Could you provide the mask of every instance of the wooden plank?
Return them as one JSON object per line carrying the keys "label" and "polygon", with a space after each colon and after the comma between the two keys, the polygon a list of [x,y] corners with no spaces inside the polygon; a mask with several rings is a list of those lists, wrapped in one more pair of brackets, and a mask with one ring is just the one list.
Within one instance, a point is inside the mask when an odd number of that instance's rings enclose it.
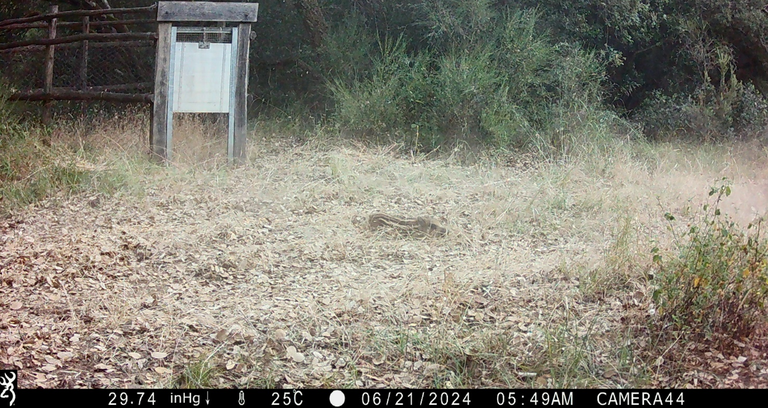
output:
{"label": "wooden plank", "polygon": [[170,59],[171,43],[171,29],[172,27],[170,23],[160,23],[158,26],[158,37],[156,49],[154,97],[152,112],[150,143],[151,153],[154,159],[158,161],[165,161],[167,157],[167,144],[168,140],[167,129],[168,120],[174,119],[168,115],[169,92],[169,76],[171,63]]}
{"label": "wooden plank", "polygon": [[[155,45],[154,41],[146,40],[142,41],[111,41],[97,42],[89,44],[90,49],[114,47],[126,48],[137,47],[150,47],[154,50]],[[0,54],[9,53],[36,52],[45,51],[47,47],[39,45],[29,45],[29,46],[0,50]],[[65,49],[80,48],[82,44],[72,43],[65,43],[57,45],[56,49]]]}
{"label": "wooden plank", "polygon": [[41,101],[64,100],[79,100],[83,101],[92,100],[98,100],[114,102],[143,102],[147,103],[152,102],[153,94],[131,94],[108,92],[96,92],[80,91],[69,89],[54,89],[49,92],[43,90],[39,90],[11,93],[8,98],[12,100]]}
{"label": "wooden plank", "polygon": [[225,3],[203,2],[175,1],[160,1],[158,4],[158,11],[157,16],[158,22],[204,21],[244,23],[252,23],[257,21],[258,7],[258,3]]}
{"label": "wooden plank", "polygon": [[[89,86],[84,89],[80,89],[71,87],[53,87],[52,93],[60,93],[68,91],[82,91],[94,93],[120,93],[123,91],[143,89],[151,89],[155,82],[137,82],[135,83],[129,83],[116,85],[98,86]],[[44,89],[39,88],[22,91],[15,91],[19,94],[34,94],[45,93]],[[141,93],[137,91],[136,93]]]}
{"label": "wooden plank", "polygon": [[[93,21],[89,24],[94,27],[97,26],[125,25],[148,24],[156,24],[156,19],[133,19],[131,20],[120,20],[98,21]],[[2,26],[0,26],[0,30],[28,29],[41,28],[48,28],[48,23],[29,23],[27,24],[17,24]],[[61,28],[66,27],[66,28],[79,27],[83,24],[80,22],[59,22],[57,27]]]}
{"label": "wooden plank", "polygon": [[68,43],[77,42],[86,40],[93,41],[131,40],[154,40],[158,34],[155,33],[98,33],[94,34],[82,34],[56,38],[43,39],[27,40],[8,43],[0,44],[0,50],[3,50],[32,45],[43,45],[47,46]]}
{"label": "wooden plank", "polygon": [[0,27],[16,24],[27,23],[48,20],[55,18],[77,17],[90,16],[127,14],[136,13],[146,13],[154,11],[157,6],[155,5],[145,7],[127,8],[114,8],[98,10],[81,10],[67,11],[59,13],[48,14],[0,21]]}
{"label": "wooden plank", "polygon": [[[88,55],[89,51],[89,40],[83,40],[82,42],[80,71],[79,74],[80,85],[80,89],[83,90],[87,88]],[[82,34],[90,34],[90,17],[84,16],[82,19]]]}
{"label": "wooden plank", "polygon": [[154,51],[155,45],[155,41],[157,34],[153,32],[153,40],[120,41],[110,41],[98,42],[90,44],[90,48],[107,48],[111,47],[128,48],[135,47],[133,48],[151,47]]}
{"label": "wooden plank", "polygon": [[[54,67],[55,45],[48,45],[46,52],[45,61],[44,93],[50,93],[53,89],[53,75]],[[45,126],[50,125],[52,119],[51,114],[51,110],[52,104],[50,100],[47,100],[43,107],[42,116],[42,121]],[[48,36],[49,40],[56,40],[56,25],[58,20],[54,18],[49,23]],[[58,5],[52,5],[49,9],[49,14],[56,14],[58,11]]]}
{"label": "wooden plank", "polygon": [[[89,41],[85,39],[82,43],[81,56],[79,74],[79,87],[82,92],[87,88],[88,55],[89,51]],[[90,17],[84,16],[82,19],[82,30],[83,34],[90,34]],[[87,112],[87,106],[85,103],[81,103],[81,112],[84,116]]]}
{"label": "wooden plank", "polygon": [[86,88],[87,91],[102,92],[110,92],[131,90],[146,89],[151,89],[155,82],[138,82],[136,83],[131,83],[115,85],[97,86],[90,86]]}
{"label": "wooden plank", "polygon": [[245,162],[246,156],[247,126],[247,104],[248,74],[251,24],[247,23],[241,23],[238,27],[238,33],[237,62],[235,78],[235,83],[234,132],[233,159],[238,163]]}

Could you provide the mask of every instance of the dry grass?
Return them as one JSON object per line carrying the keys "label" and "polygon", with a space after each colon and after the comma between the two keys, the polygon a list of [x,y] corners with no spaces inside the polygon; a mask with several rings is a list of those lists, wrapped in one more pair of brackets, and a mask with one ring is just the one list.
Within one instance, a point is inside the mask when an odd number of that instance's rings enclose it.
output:
{"label": "dry grass", "polygon": [[[179,123],[176,161],[165,169],[146,162],[146,119],[137,114],[132,121],[117,120],[59,130],[55,142],[82,146],[78,160],[93,172],[93,189],[73,197],[54,199],[26,208],[0,224],[0,304],[0,363],[19,368],[21,387],[158,387],[162,386],[259,387],[299,386],[314,387],[622,387],[655,384],[687,384],[690,378],[662,379],[663,369],[647,365],[639,354],[643,340],[629,335],[622,320],[626,310],[647,307],[650,247],[669,243],[662,216],[666,210],[682,214],[703,201],[713,180],[726,176],[735,181],[728,206],[741,222],[768,211],[768,175],[764,148],[752,144],[698,149],[669,145],[617,144],[605,155],[550,162],[533,160],[519,166],[475,153],[471,166],[460,149],[436,159],[398,154],[398,149],[315,140],[295,146],[256,131],[251,142],[248,165],[226,169],[223,143],[212,142],[213,129],[192,121]],[[445,238],[410,236],[366,229],[363,220],[378,211],[406,216],[431,215],[450,230]]]}

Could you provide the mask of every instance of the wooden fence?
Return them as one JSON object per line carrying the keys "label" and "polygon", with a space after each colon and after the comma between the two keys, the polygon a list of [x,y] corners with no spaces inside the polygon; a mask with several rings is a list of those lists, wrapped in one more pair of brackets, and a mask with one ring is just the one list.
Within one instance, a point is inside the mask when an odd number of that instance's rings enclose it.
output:
{"label": "wooden fence", "polygon": [[[156,22],[157,5],[147,7],[94,10],[58,11],[58,6],[51,6],[47,14],[0,21],[0,31],[24,30],[27,34],[22,37],[31,37],[29,30],[42,30],[48,34],[44,37],[0,43],[0,58],[6,60],[15,55],[22,61],[26,60],[25,56],[44,51],[42,87],[30,89],[12,89],[8,98],[15,100],[43,101],[43,123],[51,123],[51,103],[55,100],[102,101],[152,103],[153,67],[148,70],[149,75],[145,75],[137,81],[126,83],[92,83],[88,82],[93,70],[107,70],[105,66],[110,65],[109,70],[125,74],[120,69],[131,70],[137,61],[153,61],[155,43],[157,39]],[[56,49],[77,49],[80,54],[76,69],[71,63],[68,74],[76,83],[69,86],[54,87],[54,68],[57,64]],[[107,56],[102,59],[103,67],[89,66],[89,58],[94,52],[101,53],[106,49],[132,49],[138,47],[152,47],[152,53],[130,52],[130,56],[113,61]],[[133,32],[128,27],[152,26],[152,32]],[[144,18],[121,19],[117,17],[127,15],[137,15]],[[14,78],[8,78],[13,86]],[[111,32],[96,32],[107,30]]]}

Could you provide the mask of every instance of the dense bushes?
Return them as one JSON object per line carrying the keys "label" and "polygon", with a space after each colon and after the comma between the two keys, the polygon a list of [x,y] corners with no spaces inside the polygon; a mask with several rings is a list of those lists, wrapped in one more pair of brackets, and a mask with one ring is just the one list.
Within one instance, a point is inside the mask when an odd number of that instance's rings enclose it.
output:
{"label": "dense bushes", "polygon": [[[423,25],[429,28],[425,36],[431,40],[431,46],[409,51],[406,37],[385,37],[371,42],[369,51],[361,54],[373,56],[370,71],[351,75],[343,71],[328,82],[336,116],[341,127],[377,135],[388,134],[406,138],[427,148],[433,148],[448,139],[477,140],[505,147],[522,147],[534,141],[537,132],[546,133],[553,124],[553,116],[564,117],[572,113],[601,108],[603,66],[594,55],[570,44],[555,44],[547,34],[538,27],[538,13],[532,10],[497,13],[483,0],[472,4],[485,7],[484,13],[464,15],[468,22],[457,24],[440,11],[427,15]],[[362,29],[350,24],[347,35],[329,36],[328,51],[342,48],[337,42],[347,41]],[[484,25],[477,21],[488,20]]]}
{"label": "dense bushes", "polygon": [[568,2],[554,0],[541,2],[443,1],[401,1],[376,9],[376,13],[353,12],[331,31],[321,52],[328,83],[331,116],[341,128],[379,136],[394,135],[431,148],[447,140],[478,140],[498,146],[561,150],[564,143],[590,141],[570,134],[585,127],[599,137],[606,119],[617,120],[607,109],[643,125],[648,137],[682,137],[709,141],[755,134],[768,124],[763,93],[768,76],[759,67],[763,52],[754,39],[766,35],[766,19],[750,1],[731,2],[692,0],[676,2],[661,0],[595,2],[591,0]]}

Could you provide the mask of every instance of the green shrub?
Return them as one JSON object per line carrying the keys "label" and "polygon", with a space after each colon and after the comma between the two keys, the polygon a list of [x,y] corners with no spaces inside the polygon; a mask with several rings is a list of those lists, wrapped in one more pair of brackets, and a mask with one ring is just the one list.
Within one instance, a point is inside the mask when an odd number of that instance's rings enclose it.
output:
{"label": "green shrub", "polygon": [[426,0],[415,3],[415,7],[417,24],[427,29],[424,35],[435,49],[443,51],[454,49],[458,45],[466,45],[470,47],[486,45],[496,19],[497,15],[492,0]]}
{"label": "green shrub", "polygon": [[734,119],[734,128],[739,132],[738,136],[747,136],[757,134],[763,131],[768,125],[768,100],[750,83],[745,83],[742,87],[733,107]]}
{"label": "green shrub", "polygon": [[658,91],[646,101],[637,117],[642,124],[647,135],[654,140],[682,137],[690,140],[708,142],[739,138],[759,133],[768,125],[768,100],[757,91],[753,85],[737,82],[726,90],[717,91],[715,87],[710,85],[702,87],[692,95],[679,94],[670,96]]}
{"label": "green shrub", "polygon": [[457,135],[463,138],[470,137],[483,137],[485,133],[481,119],[483,113],[487,108],[488,104],[509,103],[507,95],[495,91],[503,84],[504,78],[493,64],[492,53],[487,49],[480,48],[472,51],[454,51],[440,57],[435,70],[432,75],[432,99],[430,104],[431,114],[429,120],[440,133],[448,136]]}
{"label": "green shrub", "polygon": [[327,77],[343,83],[350,84],[362,78],[366,78],[372,69],[372,58],[375,54],[376,39],[365,26],[363,17],[358,13],[353,11],[345,16],[340,23],[330,30],[324,39],[319,55],[320,60]]}
{"label": "green shrub", "polygon": [[[412,43],[402,35],[396,40],[386,37],[380,41],[369,74],[354,76],[340,73],[330,80],[328,88],[335,107],[336,122],[341,128],[378,136],[383,134],[394,135],[422,148],[433,149],[445,142],[462,141],[478,141],[505,148],[535,147],[540,150],[556,150],[565,144],[553,129],[561,133],[599,116],[592,113],[603,110],[601,102],[604,66],[594,54],[568,44],[553,44],[546,33],[537,28],[538,14],[535,10],[496,12],[488,1],[477,0],[469,6],[444,7],[428,2],[434,10],[424,12],[422,24],[429,32],[423,35],[432,40],[433,47],[409,52],[407,45]],[[578,137],[578,143],[590,140]],[[468,24],[457,24],[466,19]]]}
{"label": "green shrub", "polygon": [[524,109],[507,100],[507,95],[509,95],[509,88],[505,86],[499,89],[482,111],[480,115],[480,126],[487,132],[486,141],[493,146],[512,148],[521,148],[529,146],[535,140],[536,128],[529,120]]}
{"label": "green shrub", "polygon": [[752,84],[743,82],[737,78],[733,46],[707,41],[705,30],[692,25],[684,37],[688,44],[686,50],[693,62],[692,68],[700,79],[697,86],[691,91],[669,92],[658,90],[653,93],[645,100],[636,116],[644,125],[647,135],[654,139],[674,137],[683,137],[690,140],[707,142],[739,137],[760,132],[768,123],[768,101],[755,88]]}
{"label": "green shrub", "polygon": [[379,41],[379,56],[373,60],[373,72],[370,78],[353,81],[346,81],[342,78],[337,78],[328,84],[335,106],[335,114],[340,127],[371,134],[392,133],[410,128],[410,125],[417,122],[424,109],[419,105],[424,102],[423,91],[429,88],[426,68],[427,56],[410,57],[405,50],[405,42],[400,38],[396,40],[389,38]]}
{"label": "green shrub", "polygon": [[[703,206],[703,215],[695,222],[690,224],[682,234],[675,238],[678,256],[665,260],[659,253],[658,248],[654,248],[654,261],[659,267],[658,287],[652,295],[658,312],[652,325],[657,335],[666,334],[668,326],[684,337],[694,339],[710,338],[722,344],[728,340],[749,337],[758,327],[766,322],[766,296],[768,292],[768,247],[761,231],[762,222],[751,223],[745,231],[721,213],[719,206],[723,198],[731,194],[730,186],[724,183],[711,189],[710,196],[715,196],[714,203]],[[668,213],[665,216],[674,232],[674,216]]]}

